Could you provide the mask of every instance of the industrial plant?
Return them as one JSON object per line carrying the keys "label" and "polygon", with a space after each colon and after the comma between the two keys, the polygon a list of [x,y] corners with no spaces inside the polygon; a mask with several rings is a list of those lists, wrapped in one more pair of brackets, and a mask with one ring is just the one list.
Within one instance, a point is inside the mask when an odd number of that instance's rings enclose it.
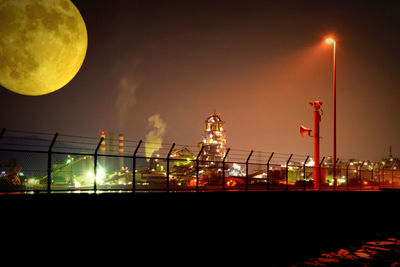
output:
{"label": "industrial plant", "polygon": [[[390,157],[379,162],[374,162],[357,160],[339,161],[336,170],[337,180],[334,184],[332,157],[323,158],[317,165],[313,157],[297,156],[253,151],[232,153],[227,144],[226,124],[220,113],[214,112],[205,118],[202,140],[195,146],[168,144],[157,144],[145,141],[136,141],[126,140],[123,133],[101,131],[98,137],[80,137],[56,134],[49,139],[25,137],[27,133],[3,129],[0,135],[0,191],[10,192],[156,192],[250,190],[256,191],[283,190],[378,190],[382,188],[400,186],[400,171],[396,169],[399,160],[393,157],[390,150]],[[41,150],[31,150],[32,146],[42,146],[38,143],[43,143]],[[302,126],[300,130],[302,135],[310,131]],[[151,155],[147,153],[146,147],[153,146]],[[93,145],[90,149],[83,148],[84,145]],[[91,142],[85,142],[85,138]]]}

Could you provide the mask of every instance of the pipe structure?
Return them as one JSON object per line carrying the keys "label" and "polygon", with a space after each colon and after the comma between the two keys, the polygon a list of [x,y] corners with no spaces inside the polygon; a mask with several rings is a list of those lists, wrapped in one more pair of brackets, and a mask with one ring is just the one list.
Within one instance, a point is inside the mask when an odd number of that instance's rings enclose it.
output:
{"label": "pipe structure", "polygon": [[229,147],[225,155],[224,156],[222,164],[223,165],[222,172],[223,176],[222,177],[222,190],[224,193],[225,189],[225,161],[229,153],[230,149]]}
{"label": "pipe structure", "polygon": [[270,166],[270,162],[274,154],[274,152],[272,152],[267,162],[267,191],[271,190],[270,189],[270,169],[269,171]]}
{"label": "pipe structure", "polygon": [[199,159],[204,149],[204,145],[202,145],[200,150],[196,158],[196,192],[199,192]]}
{"label": "pipe structure", "polygon": [[132,193],[135,193],[136,191],[136,163],[137,153],[142,143],[142,140],[140,140],[134,152],[133,157],[132,175],[133,180],[132,181]]}
{"label": "pipe structure", "polygon": [[320,128],[321,116],[319,111],[321,107],[322,103],[323,102],[317,101],[309,102],[310,106],[314,107],[314,162],[315,160],[313,172],[314,187],[315,189],[320,188],[320,184],[321,180],[320,173],[318,166],[320,159]]}
{"label": "pipe structure", "polygon": [[248,191],[249,179],[248,168],[248,164],[251,157],[253,153],[253,151],[252,149],[246,161],[246,189],[245,187],[246,191]]}

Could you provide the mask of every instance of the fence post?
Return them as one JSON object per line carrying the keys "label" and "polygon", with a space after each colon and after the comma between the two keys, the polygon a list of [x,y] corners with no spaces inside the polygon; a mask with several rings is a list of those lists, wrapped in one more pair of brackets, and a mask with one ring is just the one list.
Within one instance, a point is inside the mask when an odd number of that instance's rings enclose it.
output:
{"label": "fence post", "polygon": [[381,169],[382,165],[383,167],[383,163],[379,162],[381,163],[378,165],[378,190],[382,189],[381,188],[381,171],[382,173]]}
{"label": "fence post", "polygon": [[339,160],[339,157],[338,159],[337,157],[336,162],[334,162],[333,170],[334,174],[334,180],[333,187],[333,191],[336,191],[337,183],[337,168]]}
{"label": "fence post", "polygon": [[199,158],[201,155],[204,149],[204,146],[202,145],[200,150],[196,158],[196,192],[199,192]]}
{"label": "fence post", "polygon": [[167,193],[169,193],[170,187],[169,189],[170,178],[169,180],[170,170],[170,163],[169,165],[170,160],[170,156],[175,145],[175,143],[173,143],[168,153],[167,158]]}
{"label": "fence post", "polygon": [[0,141],[4,135],[4,134],[6,130],[6,128],[2,128],[1,132],[0,133]]}
{"label": "fence post", "polygon": [[140,140],[134,152],[133,157],[132,176],[133,174],[132,187],[132,193],[135,193],[136,191],[136,156],[139,148],[142,143],[142,140]]}
{"label": "fence post", "polygon": [[371,176],[371,190],[373,190],[374,180],[374,169],[376,165],[376,163],[375,161],[372,167]]}
{"label": "fence post", "polygon": [[52,161],[52,149],[56,140],[58,133],[56,133],[53,138],[48,150],[48,166],[47,173],[48,171],[47,180],[47,193],[50,194],[51,190],[51,179]]}
{"label": "fence post", "polygon": [[321,189],[321,167],[325,159],[325,157],[323,157],[319,165],[318,172],[319,176],[318,174],[319,178],[319,192]]}
{"label": "fence post", "polygon": [[383,179],[382,184],[382,188],[386,187],[385,186],[385,166],[387,161],[385,160],[382,164],[382,181]]}
{"label": "fence post", "polygon": [[392,183],[391,187],[393,190],[394,186],[394,169],[397,165],[397,164],[395,161],[392,165]]}
{"label": "fence post", "polygon": [[306,191],[306,164],[309,158],[309,155],[307,155],[307,157],[305,161],[304,160],[303,169],[303,177],[304,191]]}
{"label": "fence post", "polygon": [[97,189],[97,161],[98,151],[102,142],[103,142],[104,138],[105,137],[101,137],[99,142],[96,148],[94,155],[94,179],[93,184],[94,192],[96,195]]}
{"label": "fence post", "polygon": [[225,161],[228,154],[230,150],[230,149],[229,147],[223,159],[222,166],[223,164],[222,169],[223,178],[222,181],[222,190],[224,193],[225,189]]}
{"label": "fence post", "polygon": [[360,188],[360,192],[362,189],[362,167],[364,166],[365,160],[364,160],[361,165],[359,169],[359,176]]}
{"label": "fence post", "polygon": [[246,161],[246,191],[248,191],[249,180],[248,167],[248,163],[250,159],[251,155],[252,157],[253,151],[252,149]]}
{"label": "fence post", "polygon": [[349,181],[348,176],[349,178],[349,174],[348,170],[350,165],[351,165],[352,161],[349,161],[349,162],[346,167],[346,191],[348,191],[348,186],[349,182],[348,184]]}
{"label": "fence post", "polygon": [[270,189],[270,176],[269,172],[270,162],[274,154],[274,152],[272,152],[267,162],[267,191],[271,190]]}
{"label": "fence post", "polygon": [[286,191],[288,191],[288,171],[289,163],[293,155],[294,154],[290,154],[290,156],[286,163]]}

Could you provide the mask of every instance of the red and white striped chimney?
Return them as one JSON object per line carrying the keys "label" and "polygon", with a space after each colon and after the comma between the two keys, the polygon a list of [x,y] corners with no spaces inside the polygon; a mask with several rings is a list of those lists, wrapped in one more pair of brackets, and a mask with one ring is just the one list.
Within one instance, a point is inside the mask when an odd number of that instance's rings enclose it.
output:
{"label": "red and white striped chimney", "polygon": [[124,136],[123,134],[119,134],[119,155],[122,156],[124,155]]}
{"label": "red and white striped chimney", "polygon": [[[124,155],[124,136],[123,134],[119,134],[119,155],[122,156]],[[124,158],[122,157],[120,157],[119,164],[120,166],[118,167],[123,168],[124,166]]]}
{"label": "red and white striped chimney", "polygon": [[103,140],[100,147],[100,154],[105,155],[106,151],[106,133],[105,131],[101,131],[100,133],[102,138],[103,138]]}

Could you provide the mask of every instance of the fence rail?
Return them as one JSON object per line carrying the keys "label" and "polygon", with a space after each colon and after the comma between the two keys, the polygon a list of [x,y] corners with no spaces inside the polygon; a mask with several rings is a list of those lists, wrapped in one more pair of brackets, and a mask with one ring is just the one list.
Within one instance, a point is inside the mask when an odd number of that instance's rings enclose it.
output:
{"label": "fence rail", "polygon": [[[333,177],[333,166],[331,158],[324,158],[316,165],[309,155],[285,154],[281,153],[227,149],[224,158],[219,161],[209,161],[201,158],[203,147],[168,144],[154,144],[157,148],[150,156],[145,153],[150,144],[142,141],[126,141],[130,150],[117,154],[110,144],[108,153],[99,153],[99,148],[102,142],[100,138],[53,134],[11,131],[11,135],[7,135],[4,129],[0,134],[0,193],[69,193],[78,192],[101,193],[113,192],[130,193],[161,192],[247,191],[376,191],[385,188],[400,188],[400,172],[397,168],[397,161],[388,160],[379,162],[348,160],[338,162],[336,166],[336,184]],[[314,177],[318,177],[319,181],[314,181]]]}

